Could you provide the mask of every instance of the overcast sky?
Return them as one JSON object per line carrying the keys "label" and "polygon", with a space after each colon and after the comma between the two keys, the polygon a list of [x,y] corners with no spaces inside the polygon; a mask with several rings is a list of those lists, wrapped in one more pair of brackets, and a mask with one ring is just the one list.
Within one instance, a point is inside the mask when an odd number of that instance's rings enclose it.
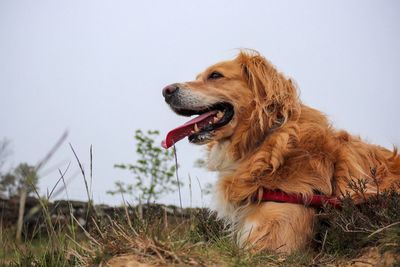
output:
{"label": "overcast sky", "polygon": [[[94,155],[93,168],[94,172],[93,191],[95,201],[114,204],[121,203],[120,197],[107,195],[106,191],[114,188],[114,182],[118,180],[130,182],[130,173],[112,168],[115,163],[133,163],[136,159],[133,134],[136,129],[158,129],[164,134],[187,120],[172,113],[164,102],[160,91],[164,86],[174,82],[191,80],[206,67],[218,61],[233,58],[240,48],[252,48],[258,50],[299,85],[303,102],[325,112],[337,128],[343,128],[371,142],[390,147],[394,144],[400,145],[400,51],[400,1],[235,1],[231,0],[171,1],[28,1],[0,0],[0,138],[5,137],[11,140],[13,153],[9,159],[9,167],[24,161],[34,165],[44,156],[65,130],[69,131],[68,139],[47,165],[48,170],[54,166],[64,169],[72,162],[66,178],[75,177],[69,186],[69,196],[74,199],[87,199],[81,176],[75,174],[78,168],[68,144],[73,145],[85,167],[89,169],[89,146],[93,145]],[[177,145],[181,179],[188,183],[188,173],[192,176],[193,205],[207,206],[207,198],[202,202],[196,176],[202,184],[214,181],[216,175],[193,167],[194,160],[203,157],[202,149],[183,140]],[[40,184],[41,191],[51,188],[59,177],[57,171],[47,172],[44,167]],[[164,196],[162,202],[179,204],[178,194]],[[182,191],[183,205],[190,205],[189,190],[187,186]]]}

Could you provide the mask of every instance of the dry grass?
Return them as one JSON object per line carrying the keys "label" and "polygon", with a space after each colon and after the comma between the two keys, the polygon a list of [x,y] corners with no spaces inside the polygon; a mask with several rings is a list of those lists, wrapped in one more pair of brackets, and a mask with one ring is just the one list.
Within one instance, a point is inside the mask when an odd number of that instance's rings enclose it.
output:
{"label": "dry grass", "polygon": [[309,266],[320,266],[372,260],[376,262],[384,261],[395,264],[400,251],[400,213],[398,209],[399,195],[394,192],[386,192],[381,195],[371,199],[364,206],[356,206],[347,200],[342,210],[325,210],[320,213],[321,220],[317,228],[314,246],[307,251],[286,256],[269,253],[252,254],[237,247],[228,236],[221,222],[216,220],[204,209],[186,209],[183,217],[181,213],[174,215],[163,213],[163,206],[154,206],[144,211],[143,218],[127,209],[126,213],[112,218],[108,216],[91,218],[91,223],[83,228],[75,219],[66,227],[40,232],[21,243],[15,243],[8,231],[2,228],[0,241],[2,249],[0,256],[0,264],[10,266],[106,266],[112,263],[114,265],[128,261],[145,264],[149,266]]}
{"label": "dry grass", "polygon": [[[54,224],[49,211],[49,199],[40,199],[40,210],[43,220],[37,225],[46,231],[32,230],[20,244],[14,240],[15,227],[5,228],[0,223],[0,266],[7,266],[140,266],[311,266],[325,266],[329,264],[336,266],[344,266],[348,263],[367,262],[371,264],[383,262],[389,266],[400,266],[400,195],[395,192],[384,192],[367,200],[365,204],[357,206],[348,198],[345,199],[343,209],[337,210],[326,208],[320,212],[313,246],[309,250],[286,256],[266,252],[255,254],[250,253],[236,246],[226,232],[222,223],[204,209],[188,209],[172,214],[165,211],[166,207],[158,205],[146,206],[143,213],[139,213],[135,207],[124,206],[122,211],[114,216],[106,215],[100,216],[92,202],[91,184],[92,179],[91,170],[88,180],[76,153],[73,151],[82,174],[89,199],[86,214],[87,224],[83,227],[74,215],[70,204],[70,219],[61,227]],[[66,190],[65,173],[60,171],[60,178]]]}

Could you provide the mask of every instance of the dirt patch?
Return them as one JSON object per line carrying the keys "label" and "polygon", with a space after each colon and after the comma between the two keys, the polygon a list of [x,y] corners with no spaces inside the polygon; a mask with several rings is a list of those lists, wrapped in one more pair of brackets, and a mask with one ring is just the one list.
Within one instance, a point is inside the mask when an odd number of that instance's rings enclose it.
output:
{"label": "dirt patch", "polygon": [[330,266],[351,267],[372,267],[370,266],[379,267],[388,267],[395,266],[396,263],[400,262],[400,255],[390,251],[385,252],[381,253],[377,247],[370,247],[372,248],[367,248],[362,251],[359,257],[353,259],[346,262],[341,262],[337,264],[336,263]]}
{"label": "dirt patch", "polygon": [[135,255],[122,255],[114,257],[108,261],[105,265],[105,266],[120,267],[151,267],[155,265],[152,265],[144,263],[140,263]]}

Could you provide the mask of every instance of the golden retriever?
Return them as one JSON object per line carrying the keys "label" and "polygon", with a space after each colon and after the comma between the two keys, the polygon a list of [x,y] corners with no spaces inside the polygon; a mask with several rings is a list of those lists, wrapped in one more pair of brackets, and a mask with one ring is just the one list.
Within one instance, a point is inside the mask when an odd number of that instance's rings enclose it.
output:
{"label": "golden retriever", "polygon": [[[200,115],[187,123],[169,132],[163,145],[166,149],[187,135],[190,142],[196,144],[208,144],[208,169],[219,172],[219,178],[216,184],[213,206],[219,217],[229,222],[235,234],[238,244],[254,251],[264,250],[289,253],[306,247],[311,240],[315,214],[315,209],[306,203],[316,194],[340,199],[345,193],[349,195],[357,202],[361,202],[365,197],[387,189],[400,190],[400,158],[396,150],[392,152],[380,146],[368,144],[344,131],[337,131],[331,125],[324,114],[303,104],[299,99],[296,87],[292,81],[286,77],[256,51],[241,51],[235,59],[215,64],[197,76],[195,81],[173,84],[163,88],[163,96],[168,104],[177,114],[186,116]],[[266,201],[262,196],[266,191],[301,197],[305,202],[301,203]],[[361,180],[364,187],[362,192],[351,189],[351,183],[360,184]]]}

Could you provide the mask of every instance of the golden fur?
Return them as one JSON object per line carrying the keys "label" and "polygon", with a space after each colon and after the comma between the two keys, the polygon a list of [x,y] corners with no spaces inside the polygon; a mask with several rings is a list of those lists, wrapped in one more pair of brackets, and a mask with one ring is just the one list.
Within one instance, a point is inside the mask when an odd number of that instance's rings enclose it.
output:
{"label": "golden fur", "polygon": [[[287,193],[308,196],[318,192],[328,196],[341,197],[348,192],[355,201],[360,202],[367,196],[391,188],[399,190],[400,174],[400,158],[396,150],[390,151],[382,147],[366,143],[344,131],[338,131],[333,128],[324,114],[301,103],[296,87],[292,81],[279,72],[263,57],[256,52],[241,52],[234,60],[222,62],[212,66],[197,76],[196,80],[180,84],[182,88],[191,94],[194,99],[203,99],[204,103],[229,102],[234,106],[235,115],[230,123],[216,131],[212,140],[208,143],[209,159],[209,168],[219,172],[219,179],[215,187],[214,207],[219,217],[226,219],[232,226],[240,245],[256,251],[269,250],[287,253],[304,248],[311,240],[315,209],[296,204],[268,202],[254,203],[254,197],[262,193],[264,189],[281,190]],[[349,184],[361,180],[366,184],[363,194],[350,189]],[[221,73],[223,78],[211,80],[207,78],[214,71]]]}

